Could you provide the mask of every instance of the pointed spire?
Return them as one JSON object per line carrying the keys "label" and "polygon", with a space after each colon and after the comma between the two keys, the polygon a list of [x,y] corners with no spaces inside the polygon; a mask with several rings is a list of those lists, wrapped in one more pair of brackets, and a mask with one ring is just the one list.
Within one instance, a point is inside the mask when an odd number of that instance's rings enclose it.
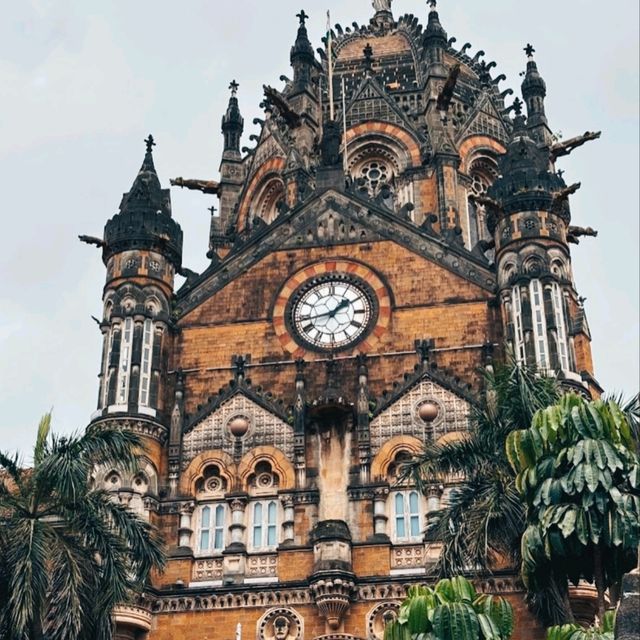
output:
{"label": "pointed spire", "polygon": [[171,208],[170,193],[168,189],[163,189],[156,171],[153,158],[153,148],[155,144],[153,136],[149,135],[145,142],[146,147],[143,162],[129,192],[124,194],[119,209],[119,213],[107,222],[104,235],[106,246],[104,257],[106,260],[112,255],[121,251],[135,249],[153,249],[168,257],[176,267],[181,265],[182,241],[182,232],[179,225],[171,218]]}
{"label": "pointed spire", "polygon": [[373,63],[374,59],[373,54],[373,49],[370,43],[367,43],[363,50],[364,58],[364,63],[365,71],[368,76],[372,75],[373,69]]}
{"label": "pointed spire", "polygon": [[163,191],[156,171],[153,159],[153,148],[156,144],[152,135],[144,140],[146,147],[146,152],[140,169],[129,192],[124,196],[120,206],[120,214],[139,212],[147,212],[171,214],[164,197]]}
{"label": "pointed spire", "polygon": [[240,113],[237,95],[239,85],[234,79],[229,86],[231,93],[227,110],[222,120],[222,132],[224,136],[224,152],[240,155],[240,142],[244,127],[244,120]]}
{"label": "pointed spire", "polygon": [[535,126],[541,124],[547,124],[544,101],[547,93],[546,84],[539,72],[534,57],[535,49],[530,43],[524,49],[527,56],[527,68],[522,85],[522,94],[527,106],[529,126]]}
{"label": "pointed spire", "polygon": [[296,91],[304,90],[311,82],[311,71],[315,64],[315,58],[313,48],[309,40],[306,26],[306,22],[309,17],[303,9],[296,16],[299,20],[299,24],[296,41],[290,52],[290,61],[294,71],[294,87]]}
{"label": "pointed spire", "polygon": [[439,15],[437,9],[437,0],[428,0],[428,4],[430,8],[429,12],[428,23],[426,28],[424,41],[427,46],[445,48],[447,47],[448,39],[447,33],[442,26],[439,19]]}

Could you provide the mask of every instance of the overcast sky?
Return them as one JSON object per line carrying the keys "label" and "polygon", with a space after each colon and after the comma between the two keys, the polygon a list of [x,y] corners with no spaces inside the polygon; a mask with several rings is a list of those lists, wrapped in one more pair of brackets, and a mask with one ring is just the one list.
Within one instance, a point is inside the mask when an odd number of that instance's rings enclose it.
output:
{"label": "overcast sky", "polygon": [[[2,249],[0,253],[0,450],[29,450],[40,415],[54,406],[54,428],[61,433],[84,428],[96,403],[101,336],[90,315],[100,317],[104,270],[98,250],[79,243],[77,234],[101,235],[105,221],[116,212],[122,193],[128,190],[142,161],[146,134],[156,136],[155,163],[164,186],[175,176],[216,179],[221,151],[220,118],[227,104],[229,82],[235,78],[240,84],[239,98],[247,127],[243,144],[253,132],[263,83],[279,86],[278,76],[290,73],[288,55],[296,33],[296,13],[303,7],[311,16],[309,31],[317,47],[326,25],[325,10],[332,9],[332,23],[367,22],[373,13],[370,0],[279,0],[272,2],[253,0],[23,0],[4,3],[0,28],[0,185],[2,189]],[[548,84],[547,111],[552,129],[568,138],[588,130],[603,130],[603,137],[559,162],[568,183],[582,181],[582,189],[572,200],[574,224],[598,228],[600,236],[572,249],[578,292],[586,297],[597,376],[604,388],[633,394],[638,388],[638,211],[638,0],[538,0],[530,3],[511,0],[442,0],[438,5],[444,27],[460,46],[468,41],[498,63],[497,72],[509,76],[503,87],[519,88],[519,72],[525,68],[524,44],[533,42],[540,70]],[[207,266],[208,213],[213,197],[173,190],[173,212],[185,232],[184,265],[199,272]],[[413,12],[426,24],[427,3],[416,0],[394,0],[394,14]]]}

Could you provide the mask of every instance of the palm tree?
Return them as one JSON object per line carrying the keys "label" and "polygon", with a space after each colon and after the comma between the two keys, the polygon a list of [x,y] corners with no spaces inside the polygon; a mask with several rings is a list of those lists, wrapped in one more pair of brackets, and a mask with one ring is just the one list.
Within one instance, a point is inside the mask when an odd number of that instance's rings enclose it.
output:
{"label": "palm tree", "polygon": [[32,469],[22,469],[17,455],[0,454],[0,637],[10,640],[109,640],[112,636],[111,614],[115,606],[129,601],[142,590],[152,569],[161,569],[165,562],[162,541],[153,527],[118,503],[104,490],[90,487],[90,474],[98,466],[137,468],[143,444],[138,436],[121,430],[92,430],[81,436],[57,437],[50,432],[51,413],[41,420],[33,453]]}
{"label": "palm tree", "polygon": [[[423,490],[452,478],[460,478],[447,503],[439,512],[431,514],[427,529],[428,538],[442,544],[441,552],[433,571],[439,578],[468,573],[470,568],[489,574],[498,562],[506,560],[516,567],[520,562],[520,541],[526,527],[524,507],[515,484],[516,475],[510,465],[505,452],[505,442],[512,431],[528,427],[536,411],[556,402],[562,393],[556,379],[539,375],[535,370],[510,361],[485,373],[485,389],[478,402],[472,409],[470,432],[462,439],[440,443],[426,443],[424,452],[410,463],[406,472]],[[551,590],[534,598],[531,603],[534,610],[548,625],[573,619],[561,593],[553,593],[553,584]]]}

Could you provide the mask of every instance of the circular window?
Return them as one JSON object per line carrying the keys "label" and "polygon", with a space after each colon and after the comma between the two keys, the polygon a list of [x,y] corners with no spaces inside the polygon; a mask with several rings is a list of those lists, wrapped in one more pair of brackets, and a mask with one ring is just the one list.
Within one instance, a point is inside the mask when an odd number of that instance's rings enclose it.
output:
{"label": "circular window", "polygon": [[375,196],[379,193],[382,186],[389,183],[392,173],[390,168],[385,162],[378,160],[371,160],[363,165],[360,169],[360,177],[364,180],[368,191],[371,196]]}

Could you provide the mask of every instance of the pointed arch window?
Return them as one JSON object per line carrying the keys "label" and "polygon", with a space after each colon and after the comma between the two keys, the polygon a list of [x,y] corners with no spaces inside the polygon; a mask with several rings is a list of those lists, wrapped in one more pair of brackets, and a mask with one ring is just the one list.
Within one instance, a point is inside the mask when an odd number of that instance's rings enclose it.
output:
{"label": "pointed arch window", "polygon": [[140,371],[140,379],[139,406],[150,407],[150,391],[152,364],[154,334],[153,321],[147,318],[144,323],[143,331],[141,360]]}
{"label": "pointed arch window", "polygon": [[569,352],[564,307],[563,295],[560,286],[557,282],[552,282],[552,300],[556,326],[559,364],[563,371],[570,371]]}
{"label": "pointed arch window", "polygon": [[543,370],[549,369],[549,363],[547,337],[547,330],[542,285],[539,279],[533,279],[530,284],[530,291],[534,339],[537,366]]}

